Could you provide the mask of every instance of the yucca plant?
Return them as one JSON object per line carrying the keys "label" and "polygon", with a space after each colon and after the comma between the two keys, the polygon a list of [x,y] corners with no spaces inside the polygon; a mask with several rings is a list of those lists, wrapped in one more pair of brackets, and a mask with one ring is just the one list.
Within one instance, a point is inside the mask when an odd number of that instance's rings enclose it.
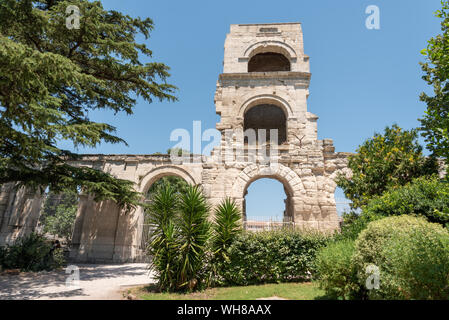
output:
{"label": "yucca plant", "polygon": [[156,277],[160,289],[165,290],[172,290],[177,288],[177,275],[179,271],[179,253],[180,243],[176,225],[174,221],[177,212],[178,200],[177,193],[169,184],[160,188],[155,192],[147,209],[147,220],[151,227],[151,235],[147,249],[147,253],[151,256],[151,261],[149,265],[149,269],[155,271]]}
{"label": "yucca plant", "polygon": [[217,206],[214,212],[215,214],[213,228],[213,234],[211,243],[212,257],[208,270],[209,270],[209,280],[211,285],[221,285],[225,282],[222,274],[227,265],[230,261],[227,250],[231,245],[236,236],[242,232],[241,213],[234,200],[230,198],[226,198]]}
{"label": "yucca plant", "polygon": [[233,240],[242,230],[241,217],[242,219],[241,213],[234,200],[230,198],[226,198],[216,207],[215,212],[213,231],[214,231],[212,245],[213,255],[219,260],[224,261],[228,261],[229,259],[226,253]]}
{"label": "yucca plant", "polygon": [[186,289],[190,291],[201,285],[201,280],[199,275],[204,264],[204,260],[206,253],[206,248],[210,235],[210,224],[208,220],[209,212],[210,208],[199,186],[192,186],[190,184],[180,196],[179,209],[180,214],[177,223],[179,227],[179,240],[181,244],[180,251],[180,267],[178,277],[179,289]]}

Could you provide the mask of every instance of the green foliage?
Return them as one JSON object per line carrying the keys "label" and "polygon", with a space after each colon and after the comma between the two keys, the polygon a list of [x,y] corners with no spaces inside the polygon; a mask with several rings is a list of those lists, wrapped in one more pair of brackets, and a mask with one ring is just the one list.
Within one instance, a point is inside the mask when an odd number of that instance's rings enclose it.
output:
{"label": "green foliage", "polygon": [[166,176],[159,179],[152,184],[149,189],[146,197],[151,199],[152,194],[156,192],[156,190],[162,187],[169,185],[176,193],[180,193],[180,194],[185,192],[188,185],[188,183],[183,179],[179,177],[175,176]]}
{"label": "green foliage", "polygon": [[235,201],[227,197],[215,210],[214,224],[213,227],[214,235],[213,233],[212,251],[219,261],[224,262],[229,262],[229,256],[227,255],[227,251],[230,246],[237,235],[243,231],[241,221],[242,216],[240,211],[236,205]]}
{"label": "green foliage", "polygon": [[394,283],[393,292],[388,295],[395,296],[397,291],[401,292],[399,298],[425,300],[430,299],[445,300],[449,300],[449,233],[437,225],[425,224],[422,227],[395,239],[387,244],[384,253],[389,263],[387,271],[393,275],[388,278],[394,278]]}
{"label": "green foliage", "polygon": [[58,206],[70,207],[78,204],[79,199],[78,198],[78,193],[68,190],[68,191],[57,194],[51,191],[47,195],[44,204],[43,209],[40,216],[41,219],[47,216],[53,216],[56,214]]}
{"label": "green foliage", "polygon": [[317,272],[317,276],[320,284],[320,288],[324,289],[329,297],[345,299],[359,299],[361,290],[357,277],[357,270],[352,262],[352,258],[354,251],[354,241],[349,239],[333,242],[318,251],[316,260]]}
{"label": "green foliage", "polygon": [[148,249],[148,253],[151,257],[150,269],[155,270],[160,289],[169,291],[182,290],[193,290],[203,286],[205,281],[203,271],[207,249],[206,245],[210,237],[210,224],[208,220],[209,208],[199,186],[187,186],[184,193],[177,193],[169,183],[156,190],[147,211],[148,221],[153,227]]}
{"label": "green foliage", "polygon": [[438,166],[435,158],[428,158],[423,155],[422,149],[417,140],[418,135],[415,129],[410,131],[404,130],[394,124],[392,127],[386,127],[383,135],[376,133],[373,138],[366,140],[362,145],[358,147],[356,154],[349,157],[348,167],[352,170],[353,176],[349,179],[341,175],[337,178],[337,185],[342,188],[346,197],[352,201],[351,207],[358,208],[366,204],[375,196],[380,195],[390,187],[400,186],[409,182],[414,178],[426,175],[430,175],[438,172]]}
{"label": "green foliage", "polygon": [[3,269],[19,269],[22,271],[31,271],[35,272],[45,270],[50,270],[61,267],[65,263],[62,251],[62,249],[57,249],[51,254],[52,244],[41,235],[32,232],[30,235],[19,239],[12,246],[7,246],[0,250],[0,264]]}
{"label": "green foliage", "polygon": [[149,268],[156,271],[156,278],[161,289],[167,290],[171,291],[177,289],[177,276],[179,265],[178,251],[179,245],[177,231],[173,221],[176,214],[176,210],[178,199],[174,190],[169,184],[157,189],[152,199],[152,201],[148,209],[148,223],[152,224],[151,236],[147,250],[147,252],[151,257]]}
{"label": "green foliage", "polygon": [[236,205],[235,201],[230,198],[225,198],[215,210],[215,214],[213,226],[213,231],[211,249],[211,261],[208,262],[211,281],[211,284],[220,285],[224,284],[224,280],[221,275],[227,263],[231,262],[228,254],[228,250],[238,234],[241,234],[243,230],[241,222],[242,214]]}
{"label": "green foliage", "polygon": [[44,232],[64,238],[68,244],[70,244],[78,207],[78,194],[70,191],[58,195],[51,192],[47,195],[43,210],[40,216],[40,221],[44,227],[43,230]]}
{"label": "green foliage", "polygon": [[367,290],[366,294],[369,299],[437,299],[443,296],[449,297],[448,285],[449,267],[449,248],[448,244],[449,232],[437,224],[427,222],[424,218],[403,215],[401,216],[389,217],[370,223],[355,242],[355,250],[352,260],[357,271],[359,283],[362,287],[366,280],[366,267],[372,263],[380,269],[380,288],[376,290]]}
{"label": "green foliage", "polygon": [[421,225],[425,221],[422,219],[407,215],[402,215],[404,216],[391,217],[386,218],[369,223],[366,229],[363,230],[356,241],[356,251],[354,256],[354,260],[359,267],[359,270],[364,270],[368,264],[374,264],[380,267],[380,266],[384,264],[386,259],[382,254],[382,250],[391,239],[398,236],[402,233],[409,232],[410,229]]}
{"label": "green foliage", "polygon": [[420,215],[426,217],[430,222],[434,222],[449,226],[449,183],[441,182],[437,176],[432,177],[425,177],[417,178],[407,185],[390,189],[381,196],[373,199],[363,208],[362,217],[379,217],[412,214]]}
{"label": "green foliage", "polygon": [[60,206],[57,209],[57,213],[53,216],[49,216],[45,219],[44,224],[44,232],[64,238],[69,245],[71,241],[78,206],[76,205],[70,207]]}
{"label": "green foliage", "polygon": [[326,244],[329,238],[328,236],[322,234],[291,230],[279,230],[281,231],[258,232],[254,233],[246,232],[238,235],[231,245],[228,251],[229,262],[224,266],[222,276],[227,284],[232,285],[240,285],[257,284],[275,282],[299,281],[308,279],[314,275],[316,270],[315,262],[315,258],[317,250]]}
{"label": "green foliage", "polygon": [[421,130],[427,144],[427,148],[432,151],[435,155],[442,157],[446,160],[446,164],[449,164],[449,65],[449,5],[448,1],[441,1],[442,9],[436,12],[436,17],[441,18],[441,34],[431,38],[428,42],[427,48],[421,52],[426,56],[426,62],[421,64],[424,74],[423,78],[433,89],[433,95],[431,96],[425,93],[421,94],[420,99],[427,104],[427,109],[423,118],[420,120],[422,125]]}
{"label": "green foliage", "polygon": [[335,241],[342,240],[355,240],[358,236],[362,230],[364,230],[369,222],[382,218],[373,215],[369,216],[367,215],[359,214],[353,211],[350,212],[343,214],[343,223],[341,228],[341,232],[336,234],[334,237]]}
{"label": "green foliage", "polygon": [[[140,195],[134,191],[132,182],[118,179],[107,173],[90,168],[78,168],[71,165],[71,160],[77,160],[77,155],[58,147],[59,141],[69,141],[76,147],[80,146],[95,147],[101,143],[123,143],[122,139],[115,135],[115,128],[109,124],[92,121],[89,117],[90,110],[100,110],[132,114],[136,99],[140,97],[150,103],[155,98],[162,100],[174,100],[174,87],[166,83],[169,67],[157,62],[144,63],[140,60],[150,60],[153,52],[144,44],[136,40],[141,34],[147,39],[154,25],[151,19],[132,18],[119,12],[105,10],[100,1],[74,0],[69,1],[61,0],[3,0],[0,5],[0,183],[16,181],[33,186],[49,186],[52,191],[59,192],[66,189],[75,190],[82,185],[86,193],[95,194],[97,201],[111,199],[127,209],[138,203]],[[82,15],[79,29],[68,30],[65,25],[66,16],[65,11],[69,4],[78,6]]]}
{"label": "green foliage", "polygon": [[179,247],[179,251],[181,258],[181,264],[180,271],[178,276],[179,286],[191,290],[196,288],[201,281],[198,277],[198,273],[201,271],[206,252],[206,246],[210,236],[210,224],[208,220],[209,212],[210,208],[199,186],[188,186],[185,193],[181,194],[179,206],[180,215],[178,224],[179,228],[179,234],[181,246]]}

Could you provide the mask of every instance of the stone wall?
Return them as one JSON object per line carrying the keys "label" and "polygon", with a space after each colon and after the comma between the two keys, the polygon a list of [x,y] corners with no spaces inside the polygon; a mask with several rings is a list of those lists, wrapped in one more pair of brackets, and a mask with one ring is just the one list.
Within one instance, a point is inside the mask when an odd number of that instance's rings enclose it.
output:
{"label": "stone wall", "polygon": [[[72,242],[71,258],[79,262],[103,263],[108,262],[129,262],[142,261],[144,247],[142,243],[142,235],[144,224],[144,214],[142,208],[138,208],[130,212],[125,212],[111,201],[94,202],[93,196],[81,195]],[[71,165],[82,166],[100,169],[113,175],[118,178],[133,181],[135,190],[145,194],[153,183],[164,176],[173,175],[182,178],[190,184],[201,184],[202,163],[190,163],[174,165],[168,155],[85,155],[76,162],[72,162]]]}
{"label": "stone wall", "polygon": [[37,225],[44,198],[40,191],[34,190],[30,188],[20,187],[13,183],[9,183],[0,186],[0,245],[11,244],[18,238],[29,234],[34,231]]}

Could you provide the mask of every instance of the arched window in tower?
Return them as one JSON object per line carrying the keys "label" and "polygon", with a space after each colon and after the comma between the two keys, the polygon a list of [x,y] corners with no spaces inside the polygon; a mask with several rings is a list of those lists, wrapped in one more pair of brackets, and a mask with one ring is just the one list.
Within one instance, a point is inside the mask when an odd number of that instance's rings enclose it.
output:
{"label": "arched window in tower", "polygon": [[265,72],[286,71],[290,71],[291,69],[290,65],[290,61],[283,55],[279,53],[269,52],[260,53],[253,56],[250,60],[248,64],[248,72]]}
{"label": "arched window in tower", "polygon": [[[256,138],[259,143],[270,142],[270,129],[276,129],[278,134],[278,143],[279,145],[287,141],[287,133],[286,116],[283,110],[279,107],[275,105],[267,104],[261,104],[263,105],[258,105],[251,108],[245,113],[244,118],[244,131],[251,129],[255,130]],[[259,135],[258,129],[264,129],[266,133],[266,141],[260,141],[264,138]],[[245,143],[248,143],[247,137],[245,137]]]}

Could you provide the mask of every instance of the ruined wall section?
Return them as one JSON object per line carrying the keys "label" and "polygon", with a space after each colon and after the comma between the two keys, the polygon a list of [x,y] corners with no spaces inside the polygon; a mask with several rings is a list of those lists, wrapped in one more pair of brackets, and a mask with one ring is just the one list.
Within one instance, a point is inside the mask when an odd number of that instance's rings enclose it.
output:
{"label": "ruined wall section", "polygon": [[[71,258],[79,262],[101,263],[112,262],[125,262],[142,261],[144,257],[144,246],[142,239],[144,224],[144,213],[141,206],[130,212],[126,212],[120,208],[112,201],[95,202],[91,195],[81,195],[72,242]],[[71,162],[72,165],[90,167],[107,172],[116,177],[134,182],[134,189],[145,194],[153,182],[167,175],[173,175],[178,176],[193,184],[201,183],[202,163],[173,164],[168,155],[85,155],[78,161]]]}
{"label": "ruined wall section", "polygon": [[25,236],[36,230],[41,209],[44,201],[44,197],[39,190],[35,190],[27,187],[19,187],[14,183],[10,183],[0,186],[0,246],[13,244],[20,237]]}

